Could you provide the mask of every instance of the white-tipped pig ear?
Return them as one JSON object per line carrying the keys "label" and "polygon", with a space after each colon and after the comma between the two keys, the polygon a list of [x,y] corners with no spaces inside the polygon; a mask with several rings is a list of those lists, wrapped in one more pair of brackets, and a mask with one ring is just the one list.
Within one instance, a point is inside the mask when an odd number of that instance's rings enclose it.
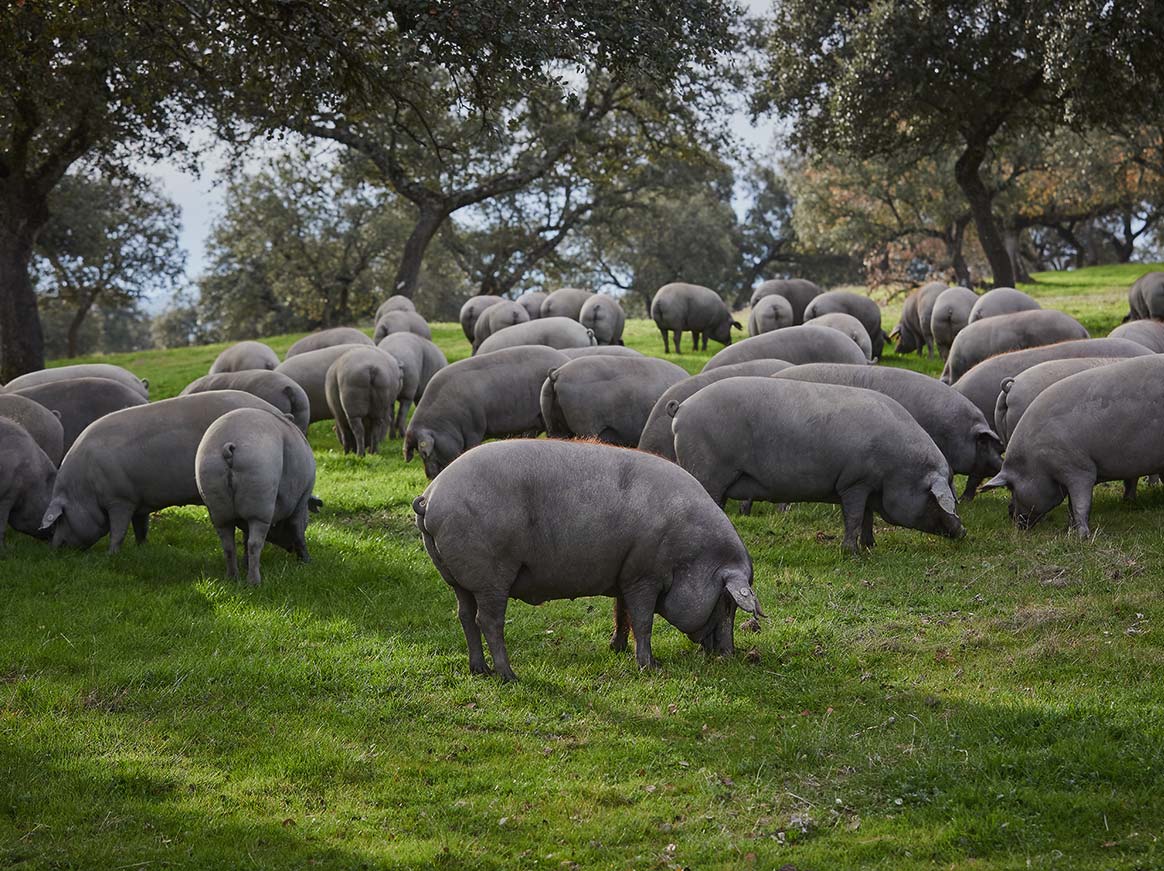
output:
{"label": "white-tipped pig ear", "polygon": [[763,612],[751,586],[741,579],[731,578],[726,585],[726,590],[738,607],[757,616],[766,616]]}
{"label": "white-tipped pig ear", "polygon": [[63,505],[55,499],[49,506],[42,519],[40,530],[49,530],[62,515],[64,511]]}
{"label": "white-tipped pig ear", "polygon": [[956,501],[952,491],[947,481],[940,479],[935,479],[931,485],[930,489],[940,508],[948,514],[956,514]]}
{"label": "white-tipped pig ear", "polygon": [[983,484],[978,488],[980,492],[1007,487],[1011,485],[1004,473],[1000,473]]}

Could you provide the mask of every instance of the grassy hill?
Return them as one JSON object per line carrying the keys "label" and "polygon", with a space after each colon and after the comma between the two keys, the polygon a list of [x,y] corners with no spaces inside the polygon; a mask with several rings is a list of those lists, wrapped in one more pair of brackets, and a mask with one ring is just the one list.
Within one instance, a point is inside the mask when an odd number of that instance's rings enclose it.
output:
{"label": "grassy hill", "polygon": [[[268,548],[259,590],[224,581],[220,548],[203,509],[170,509],[155,517],[148,544],[118,554],[57,552],[16,534],[9,537],[0,584],[0,864],[6,867],[513,868],[1149,868],[1162,866],[1164,741],[1162,611],[1164,488],[1143,489],[1137,504],[1123,504],[1117,487],[1100,487],[1093,512],[1094,541],[1067,539],[1064,507],[1029,534],[1009,526],[1003,494],[986,494],[960,510],[970,535],[957,543],[878,525],[876,551],[858,559],[841,554],[838,509],[800,504],[784,515],[763,504],[747,519],[729,509],[755,560],[757,592],[770,617],[759,634],[737,633],[738,658],[711,661],[660,619],[654,648],[664,670],[640,675],[630,656],[608,652],[609,600],[510,606],[507,638],[520,685],[470,678],[453,596],[420,547],[409,505],[426,484],[420,464],[404,465],[398,440],[365,461],[341,455],[326,423],[311,431],[325,508],[309,528],[310,566]],[[1098,336],[1123,318],[1126,286],[1148,267],[1129,266],[1040,275],[1029,291],[1079,317]],[[174,394],[206,369],[222,346],[105,357],[150,379],[155,399]],[[451,360],[469,353],[458,325],[441,324],[433,332]],[[662,353],[654,325],[633,321],[627,343],[648,353]],[[937,362],[889,356],[885,362],[937,373]],[[678,358],[693,372],[712,350]],[[270,339],[280,352],[298,337]]]}

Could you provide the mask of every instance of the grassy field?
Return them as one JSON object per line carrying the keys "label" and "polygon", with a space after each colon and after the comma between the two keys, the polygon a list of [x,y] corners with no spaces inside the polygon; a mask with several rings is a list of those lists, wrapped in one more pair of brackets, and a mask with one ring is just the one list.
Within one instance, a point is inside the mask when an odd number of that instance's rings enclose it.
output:
{"label": "grassy field", "polygon": [[[317,492],[327,505],[307,532],[314,562],[304,567],[268,548],[261,589],[225,582],[219,545],[203,509],[171,509],[155,517],[148,544],[118,554],[57,552],[17,534],[9,537],[0,589],[0,866],[22,868],[796,868],[992,868],[1148,869],[1164,867],[1164,690],[1163,571],[1164,488],[1142,489],[1138,504],[1123,504],[1115,487],[1101,487],[1093,512],[1094,541],[1068,539],[1064,507],[1030,534],[1009,527],[1003,494],[990,493],[961,509],[969,537],[957,543],[878,525],[876,551],[857,559],[841,553],[838,509],[802,504],[785,514],[760,504],[751,518],[733,516],[755,560],[757,593],[770,617],[758,634],[737,633],[738,658],[711,661],[660,620],[654,646],[664,670],[640,675],[629,656],[608,652],[609,600],[510,606],[507,634],[519,685],[470,677],[453,595],[427,559],[412,523],[410,500],[426,486],[421,466],[403,464],[398,440],[365,461],[341,455],[326,424],[311,430],[319,464]],[[1077,315],[1099,336],[1124,316],[1124,289],[1145,266],[1040,276],[1030,290]],[[218,346],[110,357],[151,380],[155,399],[171,395],[208,368]],[[652,324],[633,322],[627,344],[658,355],[662,345]],[[457,325],[437,325],[436,338],[452,360],[469,352]],[[938,362],[890,357],[885,362],[937,373]],[[695,372],[712,352],[678,358]],[[296,337],[270,340],[280,352]]]}

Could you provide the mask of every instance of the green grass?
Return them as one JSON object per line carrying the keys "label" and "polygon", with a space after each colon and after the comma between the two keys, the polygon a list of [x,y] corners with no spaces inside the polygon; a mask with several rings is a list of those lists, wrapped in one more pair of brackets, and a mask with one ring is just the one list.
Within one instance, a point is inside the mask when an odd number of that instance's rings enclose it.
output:
{"label": "green grass", "polygon": [[[425,484],[420,466],[403,464],[398,441],[367,461],[341,456],[325,424],[313,427],[324,509],[308,531],[313,563],[300,567],[281,551],[267,550],[262,589],[223,581],[220,549],[203,509],[171,509],[156,516],[148,544],[122,552],[57,553],[18,535],[10,536],[0,583],[0,866],[22,868],[729,868],[1155,868],[1164,866],[1162,644],[1160,596],[1164,489],[1154,487],[1126,506],[1113,486],[1097,493],[1091,543],[1066,538],[1064,508],[1030,534],[1008,526],[1003,495],[989,493],[961,510],[970,536],[956,543],[879,525],[877,551],[858,559],[841,554],[839,512],[832,506],[800,505],[784,515],[762,505],[750,519],[732,515],[755,559],[757,591],[770,617],[759,634],[736,633],[740,657],[711,661],[660,620],[655,637],[662,672],[640,675],[631,657],[608,652],[609,600],[511,606],[507,634],[520,685],[470,678],[454,600],[420,547],[408,505]],[[1121,318],[1131,268],[1040,277],[1034,290],[1048,300],[1070,300],[1093,333]],[[172,394],[207,368],[218,347],[112,357],[152,380],[155,398]],[[654,354],[662,348],[652,324],[633,322],[628,344]],[[469,351],[456,325],[438,325],[435,336],[452,359]],[[935,363],[890,357],[885,362],[937,372]],[[711,352],[680,358],[694,371]]]}

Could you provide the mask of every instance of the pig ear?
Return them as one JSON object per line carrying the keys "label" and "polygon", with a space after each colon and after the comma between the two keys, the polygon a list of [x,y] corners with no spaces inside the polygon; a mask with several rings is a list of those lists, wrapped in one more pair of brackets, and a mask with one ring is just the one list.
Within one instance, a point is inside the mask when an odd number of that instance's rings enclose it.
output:
{"label": "pig ear", "polygon": [[406,432],[403,446],[404,458],[406,463],[411,462],[413,458],[415,445],[415,439],[411,432]]}
{"label": "pig ear", "polygon": [[60,500],[54,499],[50,504],[41,521],[41,531],[49,530],[64,513],[64,508],[63,504]]}
{"label": "pig ear", "polygon": [[940,479],[935,479],[931,485],[930,491],[935,498],[940,508],[948,514],[956,515],[956,502],[951,489],[947,481]]}
{"label": "pig ear", "polygon": [[417,444],[417,450],[424,459],[429,459],[433,451],[433,441],[429,438],[420,438]]}
{"label": "pig ear", "polygon": [[733,319],[731,322],[731,327],[738,330],[742,330],[743,328],[741,324],[737,321]]}
{"label": "pig ear", "polygon": [[993,430],[987,427],[976,432],[974,437],[978,440],[984,440],[994,442],[1000,450],[1004,447],[1002,440]]}
{"label": "pig ear", "polygon": [[725,586],[727,592],[735,602],[738,607],[758,617],[766,616],[762,610],[752,588],[747,582],[740,578],[733,577],[728,580]]}
{"label": "pig ear", "polygon": [[998,475],[978,487],[979,492],[1011,486],[1005,472],[1000,472]]}

